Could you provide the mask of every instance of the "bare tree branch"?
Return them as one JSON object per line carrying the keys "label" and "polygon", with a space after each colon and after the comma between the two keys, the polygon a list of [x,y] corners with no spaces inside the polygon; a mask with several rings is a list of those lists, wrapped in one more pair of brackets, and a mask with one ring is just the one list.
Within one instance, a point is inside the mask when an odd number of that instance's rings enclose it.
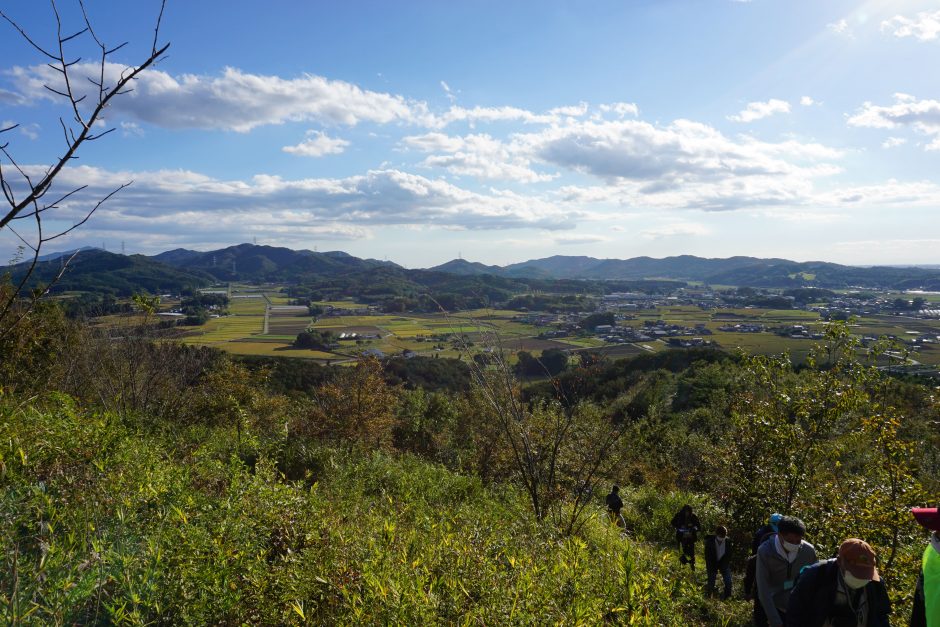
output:
{"label": "bare tree branch", "polygon": [[[48,60],[47,66],[58,75],[56,83],[42,85],[49,93],[64,100],[71,113],[71,123],[59,118],[66,150],[39,176],[18,163],[11,153],[9,140],[0,146],[0,186],[7,206],[0,214],[0,230],[9,229],[31,252],[31,260],[20,264],[22,276],[17,276],[13,290],[0,305],[0,322],[4,322],[14,313],[12,325],[0,325],[0,338],[26,318],[37,301],[65,272],[74,255],[63,261],[59,272],[44,290],[37,290],[24,302],[19,300],[37,269],[43,245],[66,235],[85,224],[103,204],[132,183],[121,184],[101,198],[76,222],[67,228],[49,229],[43,221],[56,219],[63,203],[78,200],[77,195],[87,189],[87,185],[81,185],[57,195],[56,200],[50,202],[44,199],[67,164],[78,156],[78,151],[84,143],[97,140],[115,131],[113,127],[100,132],[93,131],[101,122],[104,111],[115,98],[130,91],[133,82],[167,52],[169,44],[159,46],[159,33],[166,2],[161,0],[151,48],[141,64],[123,68],[113,85],[106,85],[105,75],[112,55],[125,47],[126,42],[109,48],[97,35],[82,0],[76,0],[81,10],[83,25],[67,31],[55,0],[49,0],[55,26],[55,45],[48,48],[42,45],[4,11],[0,11],[0,18],[12,26],[26,42]],[[86,37],[91,37],[98,56],[97,80],[85,77],[96,89],[96,93],[80,93],[75,89],[81,73],[76,73],[83,56],[69,51]],[[12,222],[32,220],[29,234],[13,229]],[[17,128],[19,123],[0,129],[3,134]],[[4,158],[11,168],[3,168]]]}

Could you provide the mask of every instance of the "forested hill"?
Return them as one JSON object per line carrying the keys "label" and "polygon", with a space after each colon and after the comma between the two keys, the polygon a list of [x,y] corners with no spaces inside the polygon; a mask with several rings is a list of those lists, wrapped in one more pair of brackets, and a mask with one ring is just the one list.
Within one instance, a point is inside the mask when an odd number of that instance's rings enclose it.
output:
{"label": "forested hill", "polygon": [[504,276],[567,279],[632,280],[656,278],[689,281],[699,281],[720,285],[778,288],[809,286],[832,288],[854,287],[940,290],[940,270],[931,268],[907,267],[857,267],[817,261],[809,262],[797,262],[784,259],[764,259],[742,256],[719,259],[683,255],[658,259],[647,257],[639,257],[628,259],[600,259],[583,256],[555,256],[513,264],[501,268],[455,260],[431,269],[446,271],[458,264],[462,274],[485,273],[497,273]]}
{"label": "forested hill", "polygon": [[[155,294],[170,292],[178,293],[183,290],[210,285],[214,280],[211,275],[196,269],[184,269],[171,266],[142,255],[122,255],[98,249],[79,250],[74,256],[49,256],[48,260],[39,262],[33,272],[29,286],[48,285],[61,275],[55,283],[56,292],[73,291],[84,291],[121,296],[126,296],[143,291]],[[18,283],[30,266],[26,262],[13,267],[10,273],[14,282]],[[68,260],[68,267],[62,270]]]}
{"label": "forested hill", "polygon": [[220,280],[296,281],[308,276],[332,276],[372,269],[389,267],[398,268],[394,263],[369,259],[361,259],[340,251],[325,252],[321,253],[307,250],[296,251],[289,248],[241,244],[218,250],[206,252],[177,249],[154,256],[154,260],[172,265],[182,269],[204,272]]}
{"label": "forested hill", "polygon": [[[695,281],[709,284],[769,288],[796,288],[800,287],[940,290],[940,269],[917,267],[856,267],[824,262],[805,262],[747,257],[712,259],[685,255],[665,258],[599,259],[586,256],[556,256],[503,266],[489,265],[457,259],[429,269],[406,269],[392,262],[359,258],[340,251],[320,252],[247,244],[206,252],[176,249],[150,257],[139,255],[126,256],[96,249],[78,251],[56,289],[108,292],[119,296],[141,291],[173,291],[230,281],[276,282],[327,287],[331,292],[413,298],[432,289],[435,294],[449,292],[487,294],[492,298],[494,289],[503,297],[532,289],[581,293],[586,291],[636,289],[668,283]],[[60,271],[66,255],[53,255],[40,262],[31,285],[48,284]],[[14,278],[22,276],[29,264],[21,264],[12,268]],[[583,281],[603,281],[592,286]]]}

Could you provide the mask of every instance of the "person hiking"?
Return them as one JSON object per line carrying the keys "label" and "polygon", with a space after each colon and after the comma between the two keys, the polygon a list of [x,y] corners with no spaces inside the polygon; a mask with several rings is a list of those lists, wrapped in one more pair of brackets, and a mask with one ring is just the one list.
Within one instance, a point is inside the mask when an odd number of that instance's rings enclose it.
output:
{"label": "person hiking", "polygon": [[777,526],[782,516],[781,514],[774,512],[776,513],[771,514],[768,520],[768,523],[763,525],[754,533],[752,543],[751,554],[755,556],[762,541],[769,534],[777,532]]}
{"label": "person hiking", "polygon": [[940,627],[940,508],[912,508],[912,513],[918,523],[931,532],[928,545],[925,549],[921,563],[921,569],[916,588],[910,622],[910,627]]}
{"label": "person hiking", "polygon": [[[753,602],[753,621],[754,625],[767,626],[767,619],[762,606],[757,596],[756,573],[757,554],[755,553],[747,558],[745,565],[745,573],[742,584],[745,599]],[[758,546],[769,539],[776,536],[776,532],[770,531],[765,534],[760,540]]]}
{"label": "person hiking", "polygon": [[608,513],[611,520],[616,522],[617,526],[621,528],[625,528],[625,521],[621,513],[624,504],[619,494],[620,489],[618,485],[613,485],[611,491],[606,497],[606,504],[608,509]]}
{"label": "person hiking", "polygon": [[[757,599],[755,603],[755,626],[782,627],[785,623],[787,603],[798,575],[803,567],[815,564],[817,560],[815,548],[803,539],[806,531],[804,523],[796,517],[783,516],[778,524],[778,532],[776,536],[762,543],[758,549],[755,575],[757,591]],[[766,616],[764,622],[758,622],[759,617],[757,609],[758,603]]]}
{"label": "person hiking", "polygon": [[701,529],[698,517],[694,514],[691,505],[685,504],[680,511],[676,513],[671,522],[672,527],[675,529],[677,542],[681,551],[680,563],[684,564],[688,563],[694,571],[695,565],[695,551],[694,546],[697,539],[697,532]]}
{"label": "person hiking", "polygon": [[823,561],[804,569],[799,576],[787,602],[786,627],[890,627],[891,605],[885,585],[881,580],[876,567],[876,553],[869,544],[859,538],[850,538],[841,543],[837,558]]}
{"label": "person hiking", "polygon": [[713,535],[706,535],[704,539],[704,553],[707,577],[707,588],[710,594],[715,592],[716,575],[720,572],[722,576],[724,586],[722,598],[727,599],[731,597],[732,589],[732,578],[730,568],[730,563],[733,545],[728,537],[728,531],[726,526],[717,526]]}

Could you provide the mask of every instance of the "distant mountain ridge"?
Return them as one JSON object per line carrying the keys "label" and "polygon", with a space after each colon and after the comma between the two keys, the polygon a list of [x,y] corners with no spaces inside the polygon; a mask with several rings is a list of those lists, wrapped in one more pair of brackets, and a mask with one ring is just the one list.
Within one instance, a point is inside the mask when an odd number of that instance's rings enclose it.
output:
{"label": "distant mountain ridge", "polygon": [[940,270],[924,267],[879,266],[863,268],[819,261],[799,262],[777,258],[768,259],[740,256],[725,258],[705,258],[688,255],[661,258],[639,257],[628,259],[601,259],[585,256],[555,256],[513,264],[502,267],[471,263],[463,260],[456,260],[429,269],[433,271],[447,271],[458,266],[462,274],[490,274],[515,278],[621,280],[662,279],[703,282],[708,284],[774,288],[788,288],[804,286],[835,288],[851,287],[909,289],[923,288],[936,289],[940,286]]}
{"label": "distant mountain ridge", "polygon": [[[554,256],[501,266],[456,259],[429,269],[408,269],[387,261],[361,259],[341,251],[319,252],[245,243],[207,252],[178,248],[152,256],[115,254],[99,249],[80,250],[56,289],[103,291],[126,295],[142,290],[153,292],[172,291],[230,281],[301,283],[328,280],[335,286],[355,285],[378,294],[386,293],[380,286],[396,285],[392,291],[403,293],[440,289],[445,285],[486,285],[494,289],[517,291],[540,282],[538,289],[550,289],[550,281],[673,281],[761,288],[791,288],[800,287],[940,290],[940,269],[917,267],[854,267],[819,261],[799,262],[776,258],[764,259],[752,257],[708,258],[685,255],[662,258],[603,259],[586,256]],[[60,270],[65,253],[49,255],[37,268],[34,283],[49,283]],[[28,264],[12,267],[13,276],[21,276]]]}
{"label": "distant mountain ridge", "polygon": [[155,255],[151,259],[186,270],[197,270],[208,274],[221,281],[240,280],[279,281],[291,281],[306,275],[336,275],[383,267],[401,267],[390,262],[358,258],[341,251],[318,252],[244,243],[213,251],[205,252],[177,249]]}

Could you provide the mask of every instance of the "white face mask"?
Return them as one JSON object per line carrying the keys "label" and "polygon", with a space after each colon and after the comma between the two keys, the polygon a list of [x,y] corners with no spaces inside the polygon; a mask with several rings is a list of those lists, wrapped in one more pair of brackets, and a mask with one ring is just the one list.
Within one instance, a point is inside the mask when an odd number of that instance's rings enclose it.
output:
{"label": "white face mask", "polygon": [[784,548],[787,552],[795,552],[800,548],[801,544],[795,544],[788,542],[784,540],[781,540],[782,544]]}
{"label": "white face mask", "polygon": [[850,588],[855,589],[859,589],[863,587],[868,584],[872,580],[868,579],[862,579],[855,576],[849,571],[843,571],[843,578],[846,584]]}

